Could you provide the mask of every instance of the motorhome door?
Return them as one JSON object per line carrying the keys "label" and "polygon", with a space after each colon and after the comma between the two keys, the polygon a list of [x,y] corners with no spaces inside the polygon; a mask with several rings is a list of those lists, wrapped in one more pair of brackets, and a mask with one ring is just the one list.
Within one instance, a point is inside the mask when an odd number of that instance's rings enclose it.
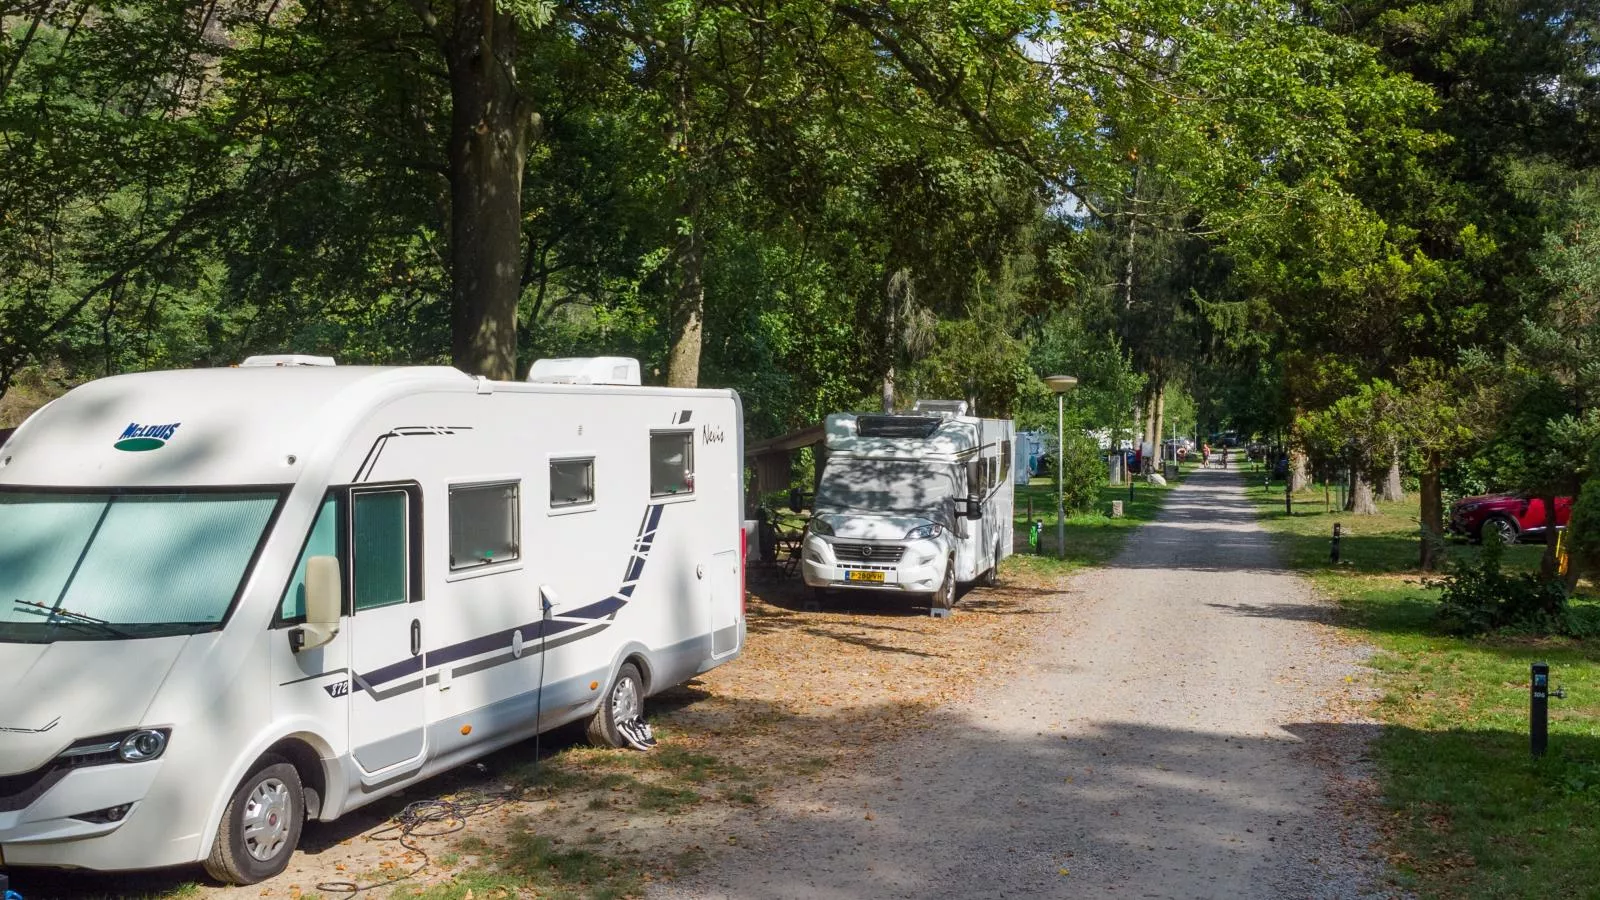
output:
{"label": "motorhome door", "polygon": [[416,576],[416,509],[414,488],[388,487],[351,490],[349,527],[352,665],[355,675],[350,708],[350,743],[355,759],[364,773],[403,771],[421,764],[424,751],[425,723],[423,645],[423,609]]}

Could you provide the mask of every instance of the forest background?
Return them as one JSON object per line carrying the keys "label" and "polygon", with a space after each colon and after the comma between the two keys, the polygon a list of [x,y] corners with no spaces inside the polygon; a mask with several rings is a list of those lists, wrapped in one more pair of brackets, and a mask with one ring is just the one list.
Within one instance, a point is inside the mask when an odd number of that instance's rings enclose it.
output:
{"label": "forest background", "polygon": [[[1600,311],[1600,50],[1596,0],[1119,0],[1080,4],[1026,0],[823,2],[816,0],[531,0],[339,2],[308,0],[0,0],[0,428],[82,380],[141,369],[226,365],[262,351],[331,354],[344,363],[452,363],[471,373],[515,379],[539,356],[636,355],[650,383],[736,387],[744,397],[750,438],[781,434],[841,408],[904,407],[917,397],[964,397],[981,413],[1053,425],[1054,403],[1038,377],[1073,373],[1082,383],[1067,407],[1072,431],[1256,435],[1292,450],[1291,478],[1349,477],[1353,513],[1413,485],[1422,492],[1421,563],[1432,566],[1447,496],[1500,487],[1548,497],[1579,493],[1597,467]],[[1600,486],[1578,521],[1600,520]]]}

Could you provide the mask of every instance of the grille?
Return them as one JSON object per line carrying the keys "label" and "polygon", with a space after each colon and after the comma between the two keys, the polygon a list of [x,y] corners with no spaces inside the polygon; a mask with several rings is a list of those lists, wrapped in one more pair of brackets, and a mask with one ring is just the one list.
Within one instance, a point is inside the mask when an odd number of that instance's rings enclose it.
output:
{"label": "grille", "polygon": [[895,545],[834,542],[833,547],[834,555],[839,561],[881,564],[898,563],[904,552],[904,547]]}
{"label": "grille", "polygon": [[68,772],[67,768],[58,766],[52,761],[39,769],[29,772],[16,775],[0,777],[0,812],[10,812],[24,809],[62,779]]}

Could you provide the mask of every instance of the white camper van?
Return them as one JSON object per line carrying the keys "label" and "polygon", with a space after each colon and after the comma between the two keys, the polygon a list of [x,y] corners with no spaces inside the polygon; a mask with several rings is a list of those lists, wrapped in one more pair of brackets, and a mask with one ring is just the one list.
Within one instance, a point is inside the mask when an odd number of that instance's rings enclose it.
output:
{"label": "white camper van", "polygon": [[541,362],[527,383],[496,383],[444,367],[366,368],[293,357],[254,359],[240,367],[111,377],[79,387],[33,415],[0,450],[0,865],[138,869],[202,861],[217,879],[249,884],[282,871],[308,818],[330,820],[425,777],[562,723],[589,718],[592,739],[619,745],[649,695],[736,657],[744,643],[741,406],[733,391],[640,388],[636,362],[615,359]]}
{"label": "white camper van", "polygon": [[947,610],[954,604],[958,582],[994,582],[998,563],[1013,551],[1014,484],[1010,477],[1014,428],[1012,421],[967,417],[964,401],[922,402],[912,414],[884,415],[845,413],[830,414],[825,424],[826,461],[816,493],[814,512],[804,544],[802,566],[804,581],[818,591],[846,588],[901,592],[929,596],[934,607]]}

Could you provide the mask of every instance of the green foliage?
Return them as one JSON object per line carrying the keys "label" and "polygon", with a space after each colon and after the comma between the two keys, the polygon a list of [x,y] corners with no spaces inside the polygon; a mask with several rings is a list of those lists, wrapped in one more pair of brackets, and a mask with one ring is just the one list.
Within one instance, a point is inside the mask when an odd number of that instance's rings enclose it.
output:
{"label": "green foliage", "polygon": [[1511,573],[1502,569],[1502,545],[1489,539],[1478,556],[1455,563],[1445,578],[1426,582],[1427,586],[1440,588],[1438,615],[1445,627],[1454,633],[1472,635],[1509,629],[1532,634],[1561,634],[1567,631],[1567,595],[1563,583],[1525,572]]}
{"label": "green foliage", "polygon": [[[1080,432],[1069,431],[1065,434],[1063,477],[1061,492],[1068,511],[1088,511],[1097,504],[1107,480],[1107,463],[1095,440]],[[1058,457],[1053,451],[1042,461],[1040,476],[1048,479],[1054,489]]]}

